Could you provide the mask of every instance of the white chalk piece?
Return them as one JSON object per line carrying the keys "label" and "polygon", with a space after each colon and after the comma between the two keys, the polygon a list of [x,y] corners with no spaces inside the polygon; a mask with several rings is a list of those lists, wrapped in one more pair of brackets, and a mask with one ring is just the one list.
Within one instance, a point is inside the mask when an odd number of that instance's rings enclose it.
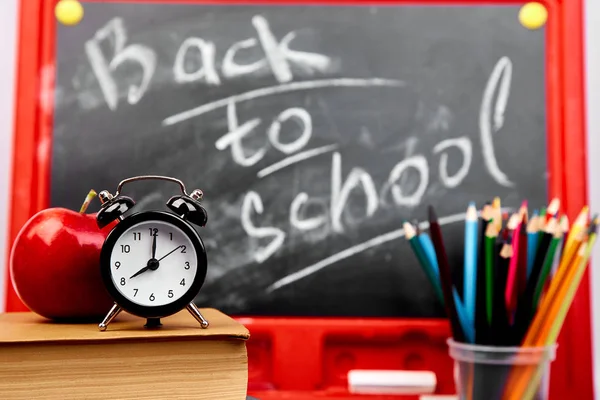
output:
{"label": "white chalk piece", "polygon": [[458,400],[458,396],[456,395],[423,395],[419,397],[419,400]]}
{"label": "white chalk piece", "polygon": [[348,372],[348,384],[350,392],[356,394],[426,394],[434,392],[437,382],[435,373],[428,371],[377,370],[352,370]]}

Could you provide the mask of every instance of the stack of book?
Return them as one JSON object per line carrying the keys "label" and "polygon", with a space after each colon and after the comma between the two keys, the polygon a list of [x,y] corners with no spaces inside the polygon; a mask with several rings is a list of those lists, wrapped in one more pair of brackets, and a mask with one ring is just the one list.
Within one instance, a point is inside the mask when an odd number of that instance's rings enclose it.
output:
{"label": "stack of book", "polygon": [[50,322],[32,313],[8,313],[0,315],[0,398],[4,400],[13,399],[170,399],[245,400],[248,381],[248,363],[246,345],[249,333],[245,327],[226,315],[214,309],[203,309],[202,313],[210,323],[209,329],[202,329],[186,310],[162,320],[162,327],[155,329],[144,329],[145,320],[122,313],[104,332],[100,332],[96,324],[59,324]]}

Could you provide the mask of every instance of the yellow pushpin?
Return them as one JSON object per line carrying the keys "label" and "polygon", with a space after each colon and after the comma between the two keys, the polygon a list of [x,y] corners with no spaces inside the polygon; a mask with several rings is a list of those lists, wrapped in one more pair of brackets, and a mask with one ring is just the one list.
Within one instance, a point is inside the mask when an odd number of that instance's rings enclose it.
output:
{"label": "yellow pushpin", "polygon": [[64,25],[71,26],[77,25],[81,21],[83,17],[84,12],[83,7],[79,1],[75,0],[59,0],[55,7],[55,15],[58,21]]}
{"label": "yellow pushpin", "polygon": [[548,12],[545,6],[537,2],[529,2],[522,7],[519,12],[519,20],[522,25],[526,28],[532,30],[538,29],[545,25],[548,18]]}

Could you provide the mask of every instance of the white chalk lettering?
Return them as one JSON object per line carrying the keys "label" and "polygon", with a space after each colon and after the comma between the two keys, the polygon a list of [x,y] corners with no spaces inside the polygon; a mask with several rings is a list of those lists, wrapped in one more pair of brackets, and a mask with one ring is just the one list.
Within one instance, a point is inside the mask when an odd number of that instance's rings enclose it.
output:
{"label": "white chalk lettering", "polygon": [[[502,127],[504,122],[504,114],[509,96],[512,73],[512,63],[508,57],[504,57],[499,60],[487,82],[482,98],[479,117],[479,126],[483,155],[484,162],[487,169],[490,174],[498,184],[508,187],[515,186],[500,169],[496,159],[492,135],[493,133],[497,133]],[[494,125],[492,129],[492,104],[494,96],[499,84],[500,84],[494,110],[493,119]]]}
{"label": "white chalk lettering", "polygon": [[[215,68],[215,47],[214,43],[195,37],[191,37],[186,39],[178,49],[173,66],[173,72],[175,81],[179,83],[185,83],[198,81],[204,79],[207,84],[212,85],[220,85],[220,79]],[[195,71],[191,72],[187,72],[185,67],[188,50],[196,48],[199,53],[199,59],[201,66]]]}
{"label": "white chalk lettering", "polygon": [[267,65],[267,61],[263,59],[257,61],[249,64],[244,64],[244,65],[236,63],[234,59],[239,50],[252,48],[258,45],[258,42],[254,37],[234,43],[226,52],[222,62],[222,73],[225,78],[231,78],[247,74],[251,74],[259,70]]}
{"label": "white chalk lettering", "polygon": [[244,230],[250,237],[258,239],[273,238],[266,247],[259,247],[254,254],[254,258],[257,263],[261,263],[270,257],[283,245],[286,235],[284,231],[275,227],[256,227],[251,220],[251,214],[253,210],[258,214],[262,214],[264,210],[261,197],[255,191],[249,191],[244,198],[241,209],[241,224]]}
{"label": "white chalk lettering", "polygon": [[[93,71],[98,81],[106,102],[111,110],[116,110],[118,103],[118,86],[112,74],[119,66],[127,62],[137,63],[142,69],[142,78],[139,85],[130,85],[127,97],[129,104],[137,104],[146,91],[155,72],[157,60],[155,52],[149,47],[138,44],[131,44],[125,47],[127,36],[122,18],[114,18],[96,33],[93,38],[85,42],[85,50]],[[113,35],[114,51],[108,62],[99,45]]]}
{"label": "white chalk lettering", "polygon": [[254,165],[262,159],[266,152],[266,146],[258,150],[252,155],[247,157],[241,141],[256,128],[261,123],[261,119],[255,118],[246,122],[241,126],[239,126],[236,111],[236,103],[232,101],[227,105],[227,123],[229,132],[218,139],[215,143],[216,148],[221,151],[229,147],[231,148],[231,153],[233,161],[242,166],[247,167]]}
{"label": "white chalk lettering", "polygon": [[300,211],[305,204],[309,201],[309,197],[306,193],[302,192],[297,195],[293,200],[290,206],[290,225],[295,228],[303,231],[307,230],[311,230],[316,228],[326,223],[328,218],[324,215],[320,215],[315,217],[302,219],[300,217]]}
{"label": "white chalk lettering", "polygon": [[281,83],[290,82],[293,78],[289,62],[291,61],[310,71],[313,69],[324,71],[330,64],[330,58],[320,54],[289,50],[288,44],[295,38],[295,33],[289,32],[279,44],[271,30],[268,22],[263,16],[257,15],[253,17],[252,22],[257,32],[260,41],[271,69],[276,79]]}
{"label": "white chalk lettering", "polygon": [[[309,142],[312,134],[312,120],[310,114],[305,109],[296,107],[287,109],[280,113],[270,126],[267,133],[271,143],[275,148],[286,154],[290,154],[300,150]],[[285,144],[280,142],[279,137],[282,123],[293,118],[298,121],[302,128],[302,132],[299,138],[292,142]]]}
{"label": "white chalk lettering", "polygon": [[436,154],[452,147],[455,147],[462,152],[463,162],[458,171],[452,176],[448,176],[448,154],[445,152],[441,154],[439,168],[439,172],[441,183],[448,188],[454,188],[460,185],[467,175],[469,171],[472,160],[472,146],[470,140],[466,137],[460,137],[462,138],[447,139],[437,144],[433,149],[433,153]]}
{"label": "white chalk lettering", "polygon": [[[394,202],[399,206],[417,206],[425,192],[429,181],[429,169],[427,161],[425,157],[421,155],[416,155],[404,159],[396,165],[389,174],[388,183],[390,186]],[[408,168],[415,168],[419,174],[419,186],[410,196],[403,193],[401,186],[396,183],[402,175]]]}
{"label": "white chalk lettering", "polygon": [[366,198],[366,216],[372,216],[378,208],[378,194],[371,176],[361,168],[353,168],[342,186],[342,160],[339,152],[334,152],[332,156],[331,185],[331,222],[333,231],[340,233],[344,231],[341,221],[341,217],[350,194],[352,190],[356,188],[361,184]]}

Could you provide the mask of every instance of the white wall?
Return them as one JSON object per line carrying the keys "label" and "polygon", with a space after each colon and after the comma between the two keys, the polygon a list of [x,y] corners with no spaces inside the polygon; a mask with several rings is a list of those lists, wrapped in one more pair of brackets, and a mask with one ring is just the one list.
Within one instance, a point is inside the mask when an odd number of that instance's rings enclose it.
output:
{"label": "white wall", "polygon": [[[600,145],[600,48],[597,43],[600,36],[600,0],[586,0],[585,22],[586,40],[587,107],[588,155],[588,191],[590,208],[597,212],[600,208],[600,160],[597,156]],[[592,310],[593,315],[592,319],[594,346],[594,377],[596,398],[600,398],[600,246],[595,246],[591,268],[591,292],[593,309]]]}
{"label": "white wall", "polygon": [[3,61],[0,65],[0,267],[0,313],[5,309],[5,273],[4,269],[7,249],[6,250],[8,222],[7,218],[11,161],[11,151],[13,131],[13,111],[15,68],[15,54],[17,42],[17,10],[18,0],[2,0],[0,7],[0,51]]}

